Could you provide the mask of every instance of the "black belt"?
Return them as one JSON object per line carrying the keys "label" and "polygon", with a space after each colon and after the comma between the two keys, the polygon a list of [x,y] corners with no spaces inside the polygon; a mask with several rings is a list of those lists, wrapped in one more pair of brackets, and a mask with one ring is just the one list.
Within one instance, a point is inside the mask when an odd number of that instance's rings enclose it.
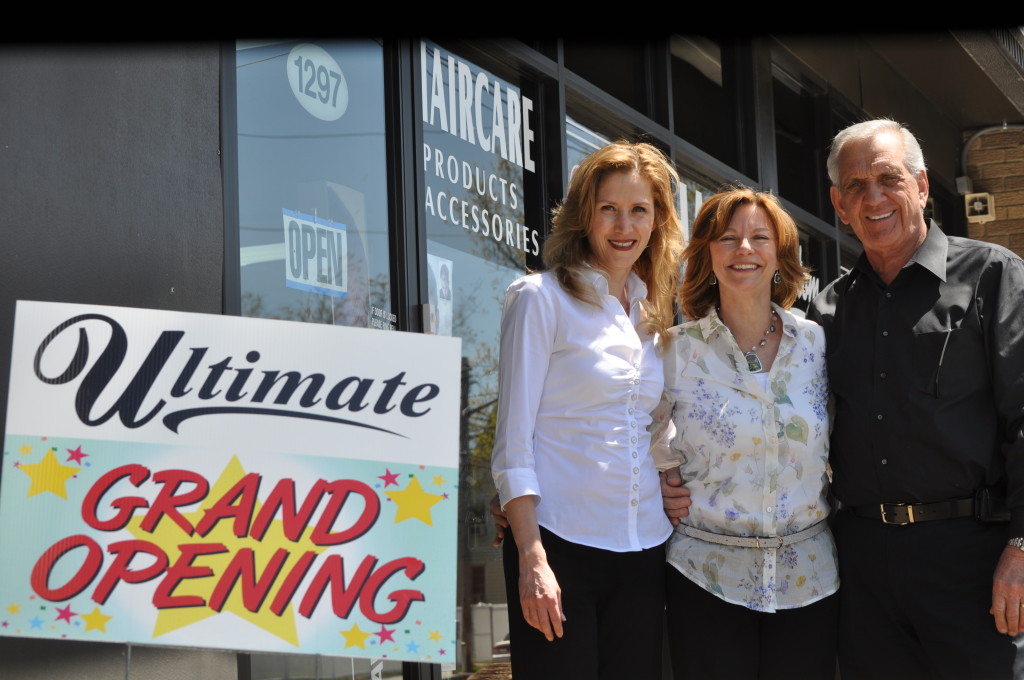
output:
{"label": "black belt", "polygon": [[857,516],[880,519],[887,524],[903,525],[932,520],[966,517],[972,517],[974,513],[974,499],[972,497],[929,503],[908,504],[902,503],[887,503],[847,507]]}

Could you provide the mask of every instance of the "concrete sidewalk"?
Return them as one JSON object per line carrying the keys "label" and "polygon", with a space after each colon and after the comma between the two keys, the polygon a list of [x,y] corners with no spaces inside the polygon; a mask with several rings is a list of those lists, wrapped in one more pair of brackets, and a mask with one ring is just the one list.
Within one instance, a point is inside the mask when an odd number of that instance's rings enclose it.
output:
{"label": "concrete sidewalk", "polygon": [[511,664],[507,661],[502,662],[495,662],[469,676],[468,680],[512,680]]}

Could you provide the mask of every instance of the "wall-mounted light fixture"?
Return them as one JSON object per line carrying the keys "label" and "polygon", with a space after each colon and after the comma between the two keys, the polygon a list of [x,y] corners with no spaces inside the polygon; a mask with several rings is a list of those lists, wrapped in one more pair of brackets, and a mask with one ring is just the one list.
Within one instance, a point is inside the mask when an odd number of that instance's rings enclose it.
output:
{"label": "wall-mounted light fixture", "polygon": [[982,223],[994,220],[995,207],[993,197],[988,193],[970,193],[965,195],[965,208],[968,222],[973,223]]}

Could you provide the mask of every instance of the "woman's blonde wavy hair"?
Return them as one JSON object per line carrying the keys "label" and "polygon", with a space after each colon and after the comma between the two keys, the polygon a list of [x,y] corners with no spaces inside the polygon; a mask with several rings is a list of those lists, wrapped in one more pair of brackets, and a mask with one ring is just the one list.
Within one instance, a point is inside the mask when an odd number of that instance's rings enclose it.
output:
{"label": "woman's blonde wavy hair", "polygon": [[667,341],[667,330],[674,322],[674,298],[682,249],[682,228],[675,206],[675,193],[679,185],[679,177],[666,155],[650,143],[620,140],[609,144],[587,156],[573,173],[566,198],[553,210],[552,230],[544,242],[543,262],[546,269],[555,273],[563,289],[580,301],[599,305],[595,292],[580,273],[593,256],[588,239],[599,184],[606,175],[617,172],[634,173],[650,182],[654,204],[654,227],[648,245],[632,269],[647,286],[646,317],[644,325]]}

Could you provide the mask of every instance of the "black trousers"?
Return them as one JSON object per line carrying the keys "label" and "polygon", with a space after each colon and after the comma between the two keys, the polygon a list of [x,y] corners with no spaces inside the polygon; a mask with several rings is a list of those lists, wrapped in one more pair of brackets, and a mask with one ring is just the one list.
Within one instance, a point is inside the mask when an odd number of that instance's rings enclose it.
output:
{"label": "black trousers", "polygon": [[664,609],[665,605],[664,584],[665,545],[643,551],[619,553],[571,543],[542,528],[541,537],[548,560],[561,588],[563,609],[567,620],[563,623],[564,636],[550,642],[536,629],[529,626],[523,617],[518,588],[518,550],[511,532],[506,530],[503,552],[510,630],[512,673],[514,680],[661,680]]}
{"label": "black trousers", "polygon": [[694,583],[671,565],[667,564],[667,604],[668,642],[674,680],[836,680],[838,595],[832,595],[806,606],[769,613],[756,611],[723,600]]}
{"label": "black trousers", "polygon": [[839,656],[841,680],[914,680],[919,679],[990,680],[1011,678],[1016,648],[1011,637],[999,634],[989,613],[993,574],[1006,541],[1006,524],[981,524],[970,518],[938,520],[897,527],[840,510],[834,529],[840,564],[840,635]]}

